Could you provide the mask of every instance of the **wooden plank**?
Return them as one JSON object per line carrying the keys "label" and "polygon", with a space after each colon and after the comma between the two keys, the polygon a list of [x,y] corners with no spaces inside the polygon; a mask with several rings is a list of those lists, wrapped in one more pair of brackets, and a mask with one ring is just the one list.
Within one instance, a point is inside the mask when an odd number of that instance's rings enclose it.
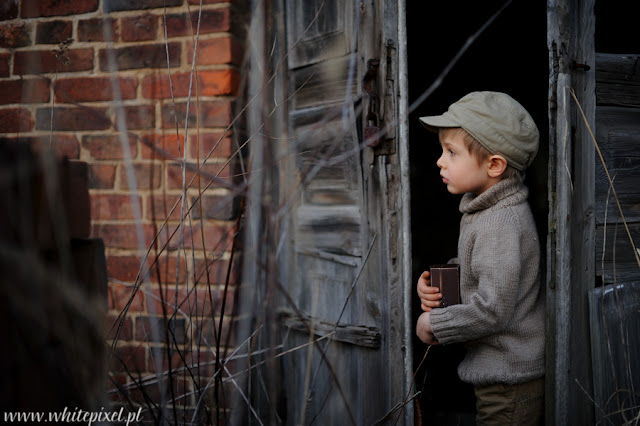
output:
{"label": "wooden plank", "polygon": [[296,247],[303,251],[313,249],[339,254],[345,254],[353,256],[362,256],[361,247],[362,243],[361,232],[361,217],[359,208],[355,206],[319,206],[303,205],[296,212],[297,224],[297,237],[295,243]]}
{"label": "wooden plank", "polygon": [[[596,232],[597,249],[596,252],[596,271],[597,275],[602,277],[604,284],[614,283],[635,282],[640,281],[640,267],[637,262],[632,245],[625,228],[622,224],[597,225]],[[640,248],[640,223],[630,223],[629,229],[636,248]]]}
{"label": "wooden plank", "polygon": [[294,105],[299,109],[308,107],[335,103],[343,100],[345,96],[350,95],[355,98],[358,88],[358,81],[355,77],[349,56],[332,60],[324,61],[293,71],[294,91]]}
{"label": "wooden plank", "polygon": [[80,161],[68,161],[67,182],[61,183],[65,189],[64,194],[67,211],[68,224],[69,234],[70,238],[88,238],[91,230],[91,213],[88,183],[88,166],[86,162]]}
{"label": "wooden plank", "polygon": [[298,315],[294,312],[289,310],[280,310],[280,316],[285,326],[308,334],[311,329],[314,335],[321,337],[327,336],[331,339],[364,347],[373,348],[379,348],[381,344],[381,333],[379,328],[374,326],[340,323],[319,320],[308,315]]}
{"label": "wooden plank", "polygon": [[309,1],[287,0],[287,32],[288,48],[290,52],[288,56],[289,68],[293,69],[326,59],[341,57],[348,54],[351,50],[353,31],[352,25],[353,15],[353,6],[351,2],[334,0],[330,1]]}
{"label": "wooden plank", "polygon": [[630,424],[640,416],[640,365],[640,309],[640,282],[630,284],[600,287],[594,289],[589,292],[589,304],[592,341],[597,343],[592,346],[592,363],[594,374],[594,398],[597,405],[596,418],[599,424],[609,425]]}
{"label": "wooden plank", "polygon": [[597,201],[596,208],[596,218],[599,225],[604,223],[606,218],[607,223],[622,223],[622,215],[627,222],[636,222],[640,221],[640,188],[638,184],[640,181],[640,158],[635,159],[631,158],[618,158],[609,162],[609,172],[611,176],[613,187],[620,203],[622,214],[621,214],[617,204],[607,176],[602,165],[596,166],[596,197]]}
{"label": "wooden plank", "polygon": [[74,279],[90,297],[96,297],[96,299],[104,301],[105,309],[107,308],[108,295],[107,290],[108,284],[104,243],[102,239],[72,239],[70,247],[72,258],[74,274]]}
{"label": "wooden plank", "polygon": [[[287,420],[284,424],[307,425],[343,425],[358,424],[351,420],[358,410],[359,400],[358,395],[364,395],[358,382],[354,378],[354,371],[357,371],[360,360],[359,354],[364,348],[335,340],[326,345],[326,341],[312,343],[316,338],[294,330],[288,334],[285,342],[286,346],[295,349],[282,358],[283,363],[284,381],[283,387],[287,394],[285,415]],[[318,347],[324,348],[325,355],[324,360],[318,351]]]}
{"label": "wooden plank", "polygon": [[357,268],[324,258],[298,254],[299,267],[297,271],[296,278],[298,285],[293,290],[298,310],[306,315],[314,315],[319,321],[356,323],[363,324],[358,318],[354,308],[356,304],[356,298],[351,287],[356,276]]}
{"label": "wooden plank", "polygon": [[[596,132],[596,137],[606,165],[614,182],[614,187],[622,205],[624,217],[629,221],[638,221],[640,217],[640,190],[637,186],[640,160],[640,109],[636,108],[606,107],[598,106],[596,114],[597,121]],[[613,196],[608,179],[601,161],[597,157],[596,162],[596,220],[598,224],[604,223],[606,212],[606,219],[610,222],[621,222],[621,217]]]}
{"label": "wooden plank", "polygon": [[302,184],[302,196],[295,214],[294,243],[297,251],[308,251],[319,250],[324,252],[354,256],[361,256],[363,243],[361,231],[362,215],[361,168],[357,137],[353,128],[353,124],[345,126],[339,109],[332,107],[320,107],[296,111],[290,115],[295,137],[295,142],[297,173]]}
{"label": "wooden plank", "polygon": [[[633,221],[638,219],[638,205],[637,172],[637,166],[640,161],[640,152],[638,148],[640,144],[640,108],[628,108],[605,106],[598,106],[596,114],[597,121],[596,132],[596,139],[604,158],[605,163],[614,182],[614,186],[623,204],[623,212],[628,220]],[[604,213],[607,212],[607,220],[618,223],[621,219],[610,190],[610,186],[600,159],[596,159],[596,188],[598,201],[597,206],[597,222],[601,225],[604,221]],[[609,204],[607,207],[607,199],[609,199]]]}
{"label": "wooden plank", "polygon": [[640,106],[640,56],[636,55],[622,55],[597,53],[596,57],[596,76],[597,82],[596,89],[597,105]]}

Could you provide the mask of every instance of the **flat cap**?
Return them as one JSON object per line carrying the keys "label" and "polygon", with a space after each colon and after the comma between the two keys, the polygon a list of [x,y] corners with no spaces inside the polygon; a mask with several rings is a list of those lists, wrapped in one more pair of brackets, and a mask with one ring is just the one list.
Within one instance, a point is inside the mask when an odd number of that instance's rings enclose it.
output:
{"label": "flat cap", "polygon": [[439,128],[461,127],[466,131],[491,153],[501,155],[506,159],[508,164],[519,170],[524,170],[531,165],[537,153],[539,145],[539,131],[531,116],[523,106],[510,96],[504,93],[487,91],[470,92],[452,105],[441,115],[420,117],[421,123],[431,131],[437,132]]}

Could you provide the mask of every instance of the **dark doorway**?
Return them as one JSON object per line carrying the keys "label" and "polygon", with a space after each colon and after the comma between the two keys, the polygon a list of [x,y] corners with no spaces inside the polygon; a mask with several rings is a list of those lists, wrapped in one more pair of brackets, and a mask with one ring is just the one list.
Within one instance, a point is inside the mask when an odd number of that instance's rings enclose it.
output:
{"label": "dark doorway", "polygon": [[[536,160],[527,173],[526,183],[530,190],[529,200],[536,219],[544,258],[547,229],[547,206],[548,122],[547,108],[548,86],[548,53],[546,43],[546,2],[513,1],[472,44],[430,97],[410,114],[410,133],[413,286],[420,274],[432,264],[445,262],[456,255],[460,214],[458,208],[460,197],[449,194],[440,179],[436,161],[440,154],[437,136],[426,131],[418,122],[419,116],[441,114],[452,103],[471,91],[488,90],[507,92],[525,106],[536,121],[541,134],[540,149]],[[436,79],[469,38],[507,2],[501,1],[456,0],[445,2],[407,2],[408,63],[409,97],[412,104]],[[457,378],[456,367],[465,354],[462,346],[432,347],[425,358],[426,345],[414,338],[414,369],[425,359],[416,379],[416,388],[421,391],[420,400],[422,425],[474,424],[475,400],[472,387]],[[421,312],[418,299],[414,296],[413,315],[415,320]]]}

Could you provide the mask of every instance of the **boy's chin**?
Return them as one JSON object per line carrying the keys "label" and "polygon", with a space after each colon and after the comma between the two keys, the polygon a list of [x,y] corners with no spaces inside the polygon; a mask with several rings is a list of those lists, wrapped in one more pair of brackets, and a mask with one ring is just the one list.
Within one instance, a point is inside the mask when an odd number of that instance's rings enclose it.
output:
{"label": "boy's chin", "polygon": [[457,195],[462,194],[462,192],[461,192],[455,188],[454,188],[449,185],[447,185],[447,190],[450,194]]}

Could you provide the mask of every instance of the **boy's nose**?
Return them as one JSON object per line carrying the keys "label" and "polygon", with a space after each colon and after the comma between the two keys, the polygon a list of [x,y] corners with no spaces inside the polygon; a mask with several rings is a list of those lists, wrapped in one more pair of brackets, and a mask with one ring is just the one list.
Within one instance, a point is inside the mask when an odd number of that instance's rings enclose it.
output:
{"label": "boy's nose", "polygon": [[442,169],[444,165],[443,160],[442,162],[442,157],[443,156],[439,157],[436,163],[437,166]]}

